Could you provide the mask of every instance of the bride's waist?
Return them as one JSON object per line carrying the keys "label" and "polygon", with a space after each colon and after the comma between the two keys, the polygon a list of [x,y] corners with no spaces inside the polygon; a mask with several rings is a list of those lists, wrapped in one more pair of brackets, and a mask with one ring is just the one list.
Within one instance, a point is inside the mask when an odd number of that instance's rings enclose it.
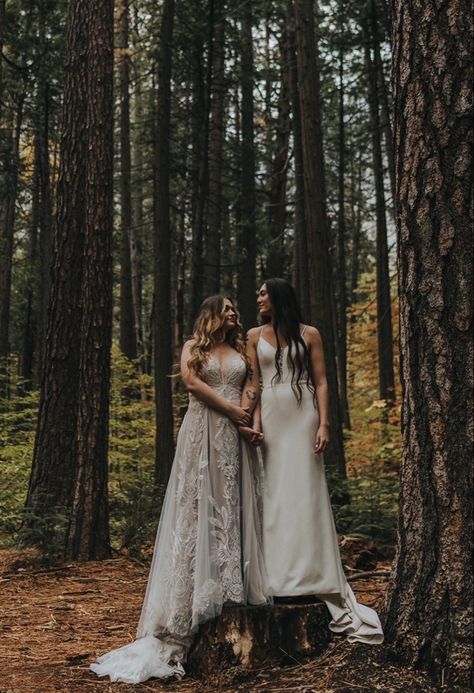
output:
{"label": "bride's waist", "polygon": [[[228,401],[234,404],[240,404],[241,398],[241,389],[228,385],[224,385],[221,387],[213,387],[212,389],[223,398]],[[191,393],[189,395],[189,406],[207,406],[200,399]]]}
{"label": "bride's waist", "polygon": [[[286,380],[270,382],[262,382],[262,396],[266,393],[271,393],[284,395],[287,393],[291,393],[298,392],[298,387],[296,384],[292,384],[291,378]],[[299,385],[302,397],[307,396],[313,398],[313,392],[307,384],[306,382],[300,382]]]}

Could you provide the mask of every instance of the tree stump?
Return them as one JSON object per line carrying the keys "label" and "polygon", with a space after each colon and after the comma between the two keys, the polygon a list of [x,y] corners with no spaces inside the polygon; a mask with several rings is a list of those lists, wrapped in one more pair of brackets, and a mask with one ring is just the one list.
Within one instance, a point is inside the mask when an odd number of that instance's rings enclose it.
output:
{"label": "tree stump", "polygon": [[256,668],[263,663],[297,663],[304,657],[317,655],[324,651],[331,640],[332,634],[328,627],[331,618],[325,605],[321,602],[309,602],[305,603],[279,603],[272,606],[251,607],[225,607],[219,617],[201,626],[189,655],[187,669],[194,674],[206,674],[215,671],[217,665],[241,666],[248,669]]}

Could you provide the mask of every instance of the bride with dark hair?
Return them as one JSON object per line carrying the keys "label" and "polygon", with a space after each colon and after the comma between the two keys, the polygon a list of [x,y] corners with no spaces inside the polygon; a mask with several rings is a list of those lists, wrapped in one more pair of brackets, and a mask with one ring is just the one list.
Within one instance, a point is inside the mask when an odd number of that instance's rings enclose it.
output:
{"label": "bride with dark hair", "polygon": [[194,327],[193,338],[184,344],[181,360],[181,376],[189,392],[189,405],[178,436],[174,461],[162,509],[147,587],[135,641],[102,656],[90,668],[99,676],[109,676],[112,681],[138,683],[153,677],[164,678],[184,675],[183,666],[190,646],[200,624],[217,616],[225,603],[242,604],[263,604],[267,602],[261,542],[261,476],[256,450],[239,436],[237,425],[245,426],[246,434],[254,435],[248,426],[250,415],[240,404],[242,387],[247,371],[247,359],[238,314],[231,300],[221,296],[211,296],[203,302]]}
{"label": "bride with dark hair", "polygon": [[263,546],[269,593],[274,597],[316,596],[326,603],[332,617],[330,630],[347,634],[348,640],[376,644],[383,641],[381,624],[375,611],[357,602],[343,572],[325,475],[323,453],[330,440],[328,391],[322,341],[317,328],[304,324],[294,288],[284,279],[273,278],[265,281],[258,293],[257,301],[263,325],[248,331],[247,354],[250,364],[240,404],[253,412],[253,429],[263,431],[264,486],[263,499]]}

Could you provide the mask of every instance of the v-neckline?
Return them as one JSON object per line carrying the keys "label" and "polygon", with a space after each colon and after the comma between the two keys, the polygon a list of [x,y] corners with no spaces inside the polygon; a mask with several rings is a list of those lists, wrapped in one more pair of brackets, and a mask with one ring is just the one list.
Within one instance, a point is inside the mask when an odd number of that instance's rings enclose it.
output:
{"label": "v-neckline", "polygon": [[229,372],[231,363],[237,360],[242,358],[241,354],[237,353],[235,357],[230,358],[226,367],[223,366],[218,358],[212,354],[209,354],[209,357],[215,361],[218,365],[220,370],[223,375],[227,375]]}
{"label": "v-neckline", "polygon": [[[277,347],[272,345],[272,344],[261,335],[260,334],[260,339],[270,346],[272,349],[276,351]],[[288,345],[283,346],[285,347],[281,347],[280,346],[281,350],[289,348],[288,347]]]}

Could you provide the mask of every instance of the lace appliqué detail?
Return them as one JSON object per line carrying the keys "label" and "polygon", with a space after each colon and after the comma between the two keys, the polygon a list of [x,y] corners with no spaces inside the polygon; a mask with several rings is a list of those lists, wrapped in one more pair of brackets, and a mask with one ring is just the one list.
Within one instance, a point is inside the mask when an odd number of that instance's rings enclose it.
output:
{"label": "lace appliqu\u00e9 detail", "polygon": [[[176,506],[175,523],[167,561],[168,567],[165,574],[166,622],[163,626],[171,633],[184,636],[196,629],[197,623],[212,616],[212,610],[228,601],[239,603],[245,601],[241,559],[240,520],[240,441],[237,429],[227,417],[211,410],[191,395],[189,407],[180,433],[185,439],[178,442],[177,448],[182,454],[174,460],[177,465],[177,480],[174,496]],[[206,382],[229,401],[240,402],[240,390],[246,371],[244,361],[239,357],[232,360],[227,371],[223,372],[215,359],[210,358],[203,374]],[[209,505],[208,530],[213,540],[210,544],[211,577],[199,584],[197,563],[202,557],[197,556],[198,528],[205,498]]]}

